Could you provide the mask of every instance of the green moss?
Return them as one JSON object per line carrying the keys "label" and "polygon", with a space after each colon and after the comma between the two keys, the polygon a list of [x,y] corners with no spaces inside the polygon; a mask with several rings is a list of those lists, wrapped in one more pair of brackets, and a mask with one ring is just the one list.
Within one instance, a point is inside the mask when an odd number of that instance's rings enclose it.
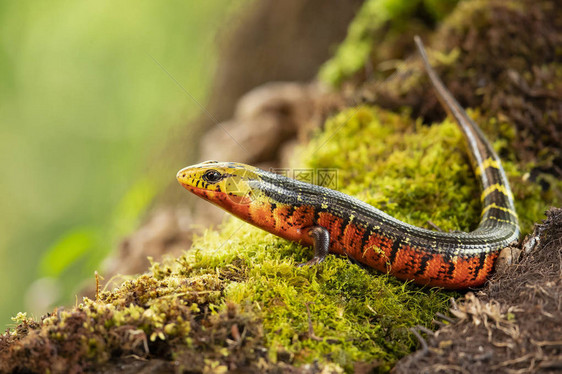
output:
{"label": "green moss", "polygon": [[[144,357],[178,358],[178,365],[202,372],[217,362],[242,365],[249,360],[259,362],[259,355],[256,351],[262,339],[261,324],[256,313],[239,313],[235,306],[225,304],[222,294],[225,284],[218,272],[210,270],[187,275],[184,267],[176,263],[173,269],[165,264],[165,276],[144,275],[124,283],[118,290],[100,293],[97,302],[86,298],[77,306],[68,311],[61,309],[43,319],[41,323],[34,322],[23,314],[17,316],[18,328],[0,338],[0,347],[13,346],[10,350],[0,350],[0,371],[7,372],[22,370],[37,372],[56,371],[57,365],[80,372],[108,362],[112,358],[133,355]],[[232,350],[227,340],[233,337],[235,329],[244,333],[244,340]],[[155,273],[163,271],[159,264],[154,264]],[[245,365],[251,367],[254,363]]]}
{"label": "green moss", "polygon": [[[21,315],[17,319],[21,327],[1,340],[16,346],[23,344],[30,350],[42,354],[42,360],[30,360],[23,350],[12,350],[9,362],[18,362],[30,370],[43,371],[53,365],[53,351],[65,365],[87,369],[123,355],[173,357],[193,370],[206,370],[250,361],[265,371],[288,363],[299,365],[316,362],[336,370],[337,365],[351,371],[356,362],[376,362],[380,370],[387,371],[397,359],[411,351],[417,345],[407,329],[417,324],[429,326],[436,312],[446,310],[447,295],[437,290],[429,290],[403,283],[385,275],[371,273],[341,258],[331,257],[318,267],[296,268],[295,264],[309,258],[310,250],[275,237],[231,218],[221,232],[210,231],[195,241],[193,249],[176,261],[166,264],[153,263],[152,273],[126,282],[118,289],[100,294],[97,301],[87,299],[71,310],[60,310],[38,324]],[[313,332],[309,333],[309,317]],[[0,367],[13,370],[18,367]]]}
{"label": "green moss", "polygon": [[[225,301],[261,311],[266,340],[272,362],[276,362],[284,357],[290,357],[293,363],[320,362],[334,362],[350,370],[357,361],[381,361],[381,369],[388,370],[396,359],[410,352],[416,345],[407,329],[417,324],[429,326],[436,312],[446,310],[448,296],[436,290],[421,290],[415,286],[405,284],[385,275],[372,273],[350,263],[343,258],[331,257],[324,263],[316,267],[297,268],[294,264],[302,262],[310,257],[310,251],[296,244],[287,242],[236,220],[230,220],[220,234],[210,231],[194,243],[194,251],[186,255],[183,262],[189,263],[192,270],[198,272],[225,271],[229,278],[235,274],[235,279],[225,287]],[[307,304],[310,310],[310,318],[316,338],[309,336]],[[210,251],[205,248],[218,248]]]}
{"label": "green moss", "polygon": [[381,56],[388,55],[377,49],[380,41],[385,40],[385,48],[393,44],[388,42],[388,38],[394,39],[405,33],[409,34],[419,27],[416,17],[425,18],[434,22],[443,18],[457,4],[456,0],[370,0],[365,2],[350,25],[346,39],[339,45],[334,57],[324,64],[319,73],[319,78],[326,83],[335,86],[339,85],[343,80],[355,74],[371,60],[381,61]]}

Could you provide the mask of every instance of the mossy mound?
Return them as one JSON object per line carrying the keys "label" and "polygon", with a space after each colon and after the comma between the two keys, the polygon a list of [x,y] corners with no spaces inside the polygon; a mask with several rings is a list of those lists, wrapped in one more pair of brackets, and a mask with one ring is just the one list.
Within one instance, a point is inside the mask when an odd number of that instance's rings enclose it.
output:
{"label": "mossy mound", "polygon": [[[295,365],[352,371],[355,365],[365,364],[380,371],[388,371],[395,362],[416,348],[416,340],[409,329],[417,325],[430,328],[437,312],[446,313],[449,298],[458,294],[419,287],[353,264],[345,258],[332,256],[319,266],[299,268],[295,266],[311,257],[311,250],[288,242],[231,218],[220,231],[208,230],[183,257],[161,264],[155,263],[149,274],[128,281],[114,291],[100,293],[95,301],[86,298],[78,307],[57,310],[37,323],[22,316],[16,329],[0,338],[0,370],[58,371],[62,368],[91,371],[103,364],[134,355],[144,359],[159,359],[171,367],[190,371],[225,370],[266,371],[284,370]],[[428,127],[403,115],[397,115],[374,107],[355,107],[336,115],[301,153],[309,168],[337,168],[339,190],[355,195],[405,221],[424,226],[430,221],[446,230],[471,229],[477,224],[480,210],[477,183],[470,171],[461,136],[454,123],[448,121]],[[528,227],[544,209],[539,188],[521,180],[516,192],[524,226]],[[506,168],[512,178],[520,178],[520,173],[507,161]]]}
{"label": "mossy mound", "polygon": [[351,370],[356,363],[373,362],[384,372],[398,359],[416,347],[408,328],[418,324],[429,326],[435,313],[446,309],[448,295],[436,290],[423,290],[381,274],[372,274],[342,258],[331,257],[323,265],[312,268],[297,268],[294,263],[303,261],[310,255],[307,249],[288,243],[238,221],[230,220],[221,232],[210,231],[196,241],[191,251],[168,265],[154,264],[151,273],[126,282],[118,290],[100,293],[97,300],[84,299],[80,305],[69,310],[59,309],[37,323],[20,315],[18,328],[0,338],[0,371],[62,372],[69,368],[74,372],[94,370],[107,363],[127,361],[132,354],[140,360],[164,359],[169,369],[192,372],[225,372],[230,369],[246,372],[267,372],[285,370],[290,365],[315,364],[317,368],[341,367]]}
{"label": "mossy mound", "polygon": [[[235,305],[227,305],[218,311],[223,285],[218,273],[195,276],[184,276],[171,272],[164,276],[154,264],[155,272],[124,283],[117,291],[99,293],[97,301],[86,298],[77,306],[68,310],[61,308],[35,322],[20,314],[16,319],[19,323],[16,329],[0,338],[0,372],[75,373],[98,370],[100,366],[116,360],[120,362],[131,356],[142,362],[149,358],[166,360],[169,370],[202,370],[206,367],[216,368],[227,362],[233,368],[242,368],[257,371],[263,352],[258,349],[263,336],[258,323],[252,319],[256,316],[238,313]],[[236,330],[244,334],[244,341],[236,340]],[[210,312],[214,306],[217,312]],[[231,354],[224,355],[230,349]]]}

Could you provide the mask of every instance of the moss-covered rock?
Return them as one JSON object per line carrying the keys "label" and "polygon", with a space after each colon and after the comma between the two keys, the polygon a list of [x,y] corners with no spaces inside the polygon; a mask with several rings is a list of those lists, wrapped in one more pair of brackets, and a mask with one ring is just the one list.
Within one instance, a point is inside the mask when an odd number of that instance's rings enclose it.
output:
{"label": "moss-covered rock", "polygon": [[[308,249],[281,239],[231,218],[220,231],[209,230],[195,241],[190,251],[176,260],[152,266],[151,273],[128,281],[114,291],[100,293],[96,300],[85,299],[79,306],[67,310],[59,309],[38,323],[22,318],[18,328],[0,338],[0,369],[42,371],[64,367],[87,369],[132,354],[146,358],[159,358],[182,368],[197,371],[232,369],[273,370],[288,365],[336,365],[350,371],[359,363],[369,363],[385,372],[399,359],[413,350],[417,344],[409,328],[419,325],[430,329],[436,312],[446,313],[449,297],[456,294],[403,283],[389,276],[360,267],[344,258],[332,256],[316,267],[297,268],[295,264],[305,261],[311,254]],[[336,168],[340,188],[410,223],[425,226],[430,222],[446,230],[471,229],[477,224],[480,210],[476,180],[470,171],[461,136],[454,123],[448,121],[428,127],[403,115],[394,114],[374,107],[361,106],[343,111],[328,121],[327,125],[300,154],[308,168]],[[537,220],[545,207],[539,186],[527,182],[510,162],[505,163],[511,179],[518,179],[515,190],[524,228]],[[497,141],[500,152],[503,143]]]}

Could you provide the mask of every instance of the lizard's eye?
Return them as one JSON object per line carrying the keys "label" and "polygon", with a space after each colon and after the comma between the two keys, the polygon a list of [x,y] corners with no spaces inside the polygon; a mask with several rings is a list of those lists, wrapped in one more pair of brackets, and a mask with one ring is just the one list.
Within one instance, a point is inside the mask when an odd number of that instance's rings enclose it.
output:
{"label": "lizard's eye", "polygon": [[223,179],[223,175],[219,172],[211,169],[212,170],[207,170],[202,176],[202,177],[206,182],[211,183],[216,183],[222,179]]}

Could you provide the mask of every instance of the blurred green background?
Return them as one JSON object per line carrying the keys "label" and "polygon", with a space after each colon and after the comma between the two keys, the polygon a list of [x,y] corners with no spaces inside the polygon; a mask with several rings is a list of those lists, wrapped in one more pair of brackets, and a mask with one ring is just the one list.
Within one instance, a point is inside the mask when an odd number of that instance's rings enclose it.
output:
{"label": "blurred green background", "polygon": [[29,308],[23,301],[30,296],[29,287],[37,279],[42,278],[39,295],[60,290],[60,295],[46,295],[68,305],[74,302],[73,293],[88,276],[90,283],[101,261],[115,246],[120,238],[131,231],[157,191],[175,178],[175,172],[189,160],[158,160],[167,141],[185,127],[201,110],[157,64],[153,58],[163,65],[188,92],[203,104],[216,61],[216,33],[223,28],[226,17],[235,10],[227,0],[154,2],[101,0],[85,2],[55,0],[47,2],[21,1],[0,1],[0,144],[1,166],[0,201],[0,328],[13,325],[9,317]]}

